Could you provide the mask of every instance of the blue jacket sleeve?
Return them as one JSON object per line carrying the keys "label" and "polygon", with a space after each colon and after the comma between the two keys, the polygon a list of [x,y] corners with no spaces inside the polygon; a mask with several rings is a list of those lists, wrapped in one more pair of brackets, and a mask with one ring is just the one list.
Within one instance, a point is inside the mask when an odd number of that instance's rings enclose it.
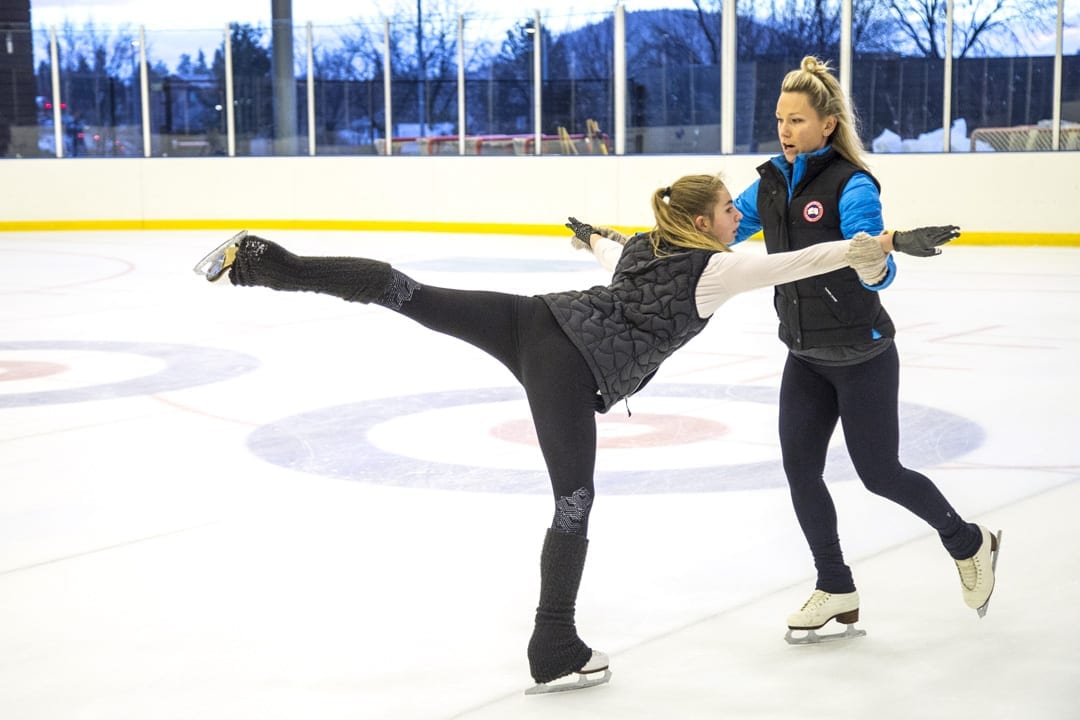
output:
{"label": "blue jacket sleeve", "polygon": [[878,235],[884,231],[882,208],[878,188],[868,176],[862,173],[855,173],[848,182],[841,195],[839,202],[839,208],[841,219],[841,230],[843,237],[849,239],[859,232],[865,232],[871,235]]}
{"label": "blue jacket sleeve", "polygon": [[760,179],[756,180],[733,201],[735,206],[742,216],[735,237],[734,245],[742,242],[762,228],[760,217],[757,210],[757,199]]}
{"label": "blue jacket sleeve", "polygon": [[[864,173],[856,173],[850,179],[841,195],[839,205],[841,220],[841,230],[843,237],[849,239],[861,231],[875,236],[884,232],[884,225],[879,190],[872,180]],[[868,289],[875,291],[883,290],[892,283],[896,275],[896,265],[891,255],[887,258],[887,270],[885,278],[878,285],[863,285]]]}

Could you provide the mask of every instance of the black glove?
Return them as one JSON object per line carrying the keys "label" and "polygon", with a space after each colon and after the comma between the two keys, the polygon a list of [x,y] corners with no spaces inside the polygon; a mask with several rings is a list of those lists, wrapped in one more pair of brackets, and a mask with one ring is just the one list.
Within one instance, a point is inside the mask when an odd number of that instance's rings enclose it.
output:
{"label": "black glove", "polygon": [[896,231],[893,235],[893,246],[896,251],[915,256],[928,257],[940,254],[941,250],[937,247],[945,244],[960,236],[960,228],[953,225],[947,226],[936,226],[922,227],[907,231]]}
{"label": "black glove", "polygon": [[573,231],[576,242],[572,243],[575,247],[579,247],[585,249],[591,249],[590,237],[597,231],[591,225],[581,222],[573,217],[568,217],[569,222],[564,225]]}

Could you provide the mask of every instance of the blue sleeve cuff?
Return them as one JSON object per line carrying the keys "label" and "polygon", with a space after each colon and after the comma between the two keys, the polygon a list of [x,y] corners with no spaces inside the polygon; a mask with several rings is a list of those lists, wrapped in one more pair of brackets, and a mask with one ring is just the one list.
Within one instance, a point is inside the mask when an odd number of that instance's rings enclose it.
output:
{"label": "blue sleeve cuff", "polygon": [[889,287],[895,278],[897,273],[897,268],[893,257],[890,253],[886,260],[886,274],[883,280],[879,283],[875,285],[868,285],[860,280],[860,283],[869,290],[877,292]]}

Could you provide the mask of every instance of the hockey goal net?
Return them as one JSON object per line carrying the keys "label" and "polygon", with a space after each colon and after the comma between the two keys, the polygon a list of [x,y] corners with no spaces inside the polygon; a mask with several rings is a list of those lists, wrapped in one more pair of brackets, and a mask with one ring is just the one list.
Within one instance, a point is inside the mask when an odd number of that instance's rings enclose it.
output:
{"label": "hockey goal net", "polygon": [[[972,151],[989,148],[998,151],[1054,151],[1052,129],[1039,125],[1024,126],[980,128],[972,131],[970,138]],[[1080,150],[1080,126],[1061,127],[1060,134],[1060,150]]]}

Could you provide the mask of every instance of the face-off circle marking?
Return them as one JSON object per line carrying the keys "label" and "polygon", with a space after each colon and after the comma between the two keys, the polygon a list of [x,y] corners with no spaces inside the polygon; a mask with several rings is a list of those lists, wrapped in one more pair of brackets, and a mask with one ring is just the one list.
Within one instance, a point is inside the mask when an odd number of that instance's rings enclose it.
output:
{"label": "face-off circle marking", "polygon": [[[521,423],[531,423],[520,387],[458,390],[374,399],[318,409],[262,426],[248,437],[249,450],[267,462],[304,473],[387,486],[476,492],[550,495],[550,485],[539,450],[525,445]],[[598,495],[715,492],[786,487],[775,430],[777,389],[769,387],[691,384],[649,385],[648,402],[663,400],[688,407],[710,401],[720,415],[727,406],[732,419],[704,419],[727,431],[703,443],[624,448],[599,448],[595,475]],[[970,420],[938,409],[901,403],[905,460],[914,467],[938,464],[971,452],[984,442],[984,429]],[[829,482],[858,480],[842,442],[835,442],[829,449],[826,477]],[[668,411],[657,414],[659,428],[648,426],[645,436],[678,433],[677,422],[698,423],[702,412],[695,410],[689,417]],[[626,425],[633,427],[633,418],[651,413],[643,408],[646,397],[635,397],[639,408]],[[493,438],[491,430],[502,426],[510,439]],[[379,435],[389,436],[391,442],[381,442]]]}
{"label": "face-off circle marking", "polygon": [[[259,361],[252,356],[219,348],[159,343],[71,341],[0,341],[0,353],[46,354],[75,357],[102,354],[101,364],[116,365],[107,355],[127,356],[132,368],[151,368],[148,372],[131,376],[112,368],[114,375],[121,374],[120,379],[101,380],[101,374],[87,368],[82,375],[93,380],[81,385],[59,382],[45,383],[51,386],[47,389],[19,391],[16,383],[5,392],[0,392],[0,408],[37,406],[105,400],[166,392],[228,380],[251,371],[259,366]],[[0,359],[0,378],[31,383],[50,376],[56,379],[79,375],[77,364],[49,361],[13,359],[9,357]],[[21,368],[21,377],[4,377],[1,371]]]}
{"label": "face-off circle marking", "polygon": [[[632,423],[613,421],[608,414],[597,416],[597,449],[627,449],[672,446],[718,440],[728,433],[728,427],[723,423],[699,417],[664,414],[634,412]],[[503,441],[539,447],[532,419],[520,418],[493,425],[489,431],[492,436]]]}
{"label": "face-off circle marking", "polygon": [[25,361],[0,359],[0,382],[11,381],[21,381],[42,378],[60,374],[68,370],[68,366],[63,364],[43,361]]}

